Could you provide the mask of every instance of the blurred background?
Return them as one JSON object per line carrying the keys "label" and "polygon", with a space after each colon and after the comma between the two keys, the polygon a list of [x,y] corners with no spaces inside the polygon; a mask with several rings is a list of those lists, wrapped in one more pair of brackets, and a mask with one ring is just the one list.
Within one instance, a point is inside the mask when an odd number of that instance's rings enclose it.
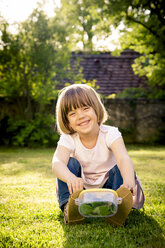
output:
{"label": "blurred background", "polygon": [[165,95],[164,91],[165,81],[165,25],[163,1],[127,0],[112,1],[86,0],[50,0],[46,1],[26,0],[0,0],[0,146],[42,147],[55,147],[59,137],[55,126],[55,108],[59,90],[66,85],[76,83],[88,83],[100,93],[109,114],[108,124],[116,126],[122,131],[126,143],[164,144],[165,136],[165,107],[164,103]]}

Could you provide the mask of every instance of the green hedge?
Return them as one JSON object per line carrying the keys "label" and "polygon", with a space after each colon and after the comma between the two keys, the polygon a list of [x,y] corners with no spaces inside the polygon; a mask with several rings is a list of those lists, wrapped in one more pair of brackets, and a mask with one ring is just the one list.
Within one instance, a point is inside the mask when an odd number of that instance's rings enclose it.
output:
{"label": "green hedge", "polygon": [[[25,120],[20,118],[14,119],[10,117],[5,121],[7,126],[7,127],[2,134],[1,145],[8,145],[26,147],[47,147],[56,146],[59,137],[57,133],[53,130],[53,126],[55,126],[55,122],[54,117],[52,114],[42,115],[37,113],[34,119],[30,120]],[[3,129],[2,124],[1,122],[1,130]]]}

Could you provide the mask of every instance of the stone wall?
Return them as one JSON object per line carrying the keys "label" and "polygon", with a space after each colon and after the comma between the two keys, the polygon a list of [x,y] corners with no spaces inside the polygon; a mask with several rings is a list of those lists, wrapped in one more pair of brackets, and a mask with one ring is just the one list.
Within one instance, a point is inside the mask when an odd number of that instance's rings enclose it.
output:
{"label": "stone wall", "polygon": [[[156,143],[165,144],[165,101],[161,100],[131,99],[104,99],[104,103],[107,110],[109,114],[109,120],[106,122],[109,124],[118,127],[122,134],[126,143]],[[6,101],[0,98],[0,133],[3,133],[6,125],[7,117],[11,117],[15,118],[16,116],[21,114],[20,111],[20,105],[18,104]],[[53,103],[47,107],[47,112],[50,113],[55,114],[55,102],[51,102]]]}
{"label": "stone wall", "polygon": [[144,143],[155,143],[153,142],[165,143],[165,101],[161,100],[154,100],[138,99],[134,100],[130,99],[109,99],[104,101],[107,110],[109,115],[109,119],[108,123],[118,127],[121,131],[123,135],[126,142],[129,143],[135,142]]}

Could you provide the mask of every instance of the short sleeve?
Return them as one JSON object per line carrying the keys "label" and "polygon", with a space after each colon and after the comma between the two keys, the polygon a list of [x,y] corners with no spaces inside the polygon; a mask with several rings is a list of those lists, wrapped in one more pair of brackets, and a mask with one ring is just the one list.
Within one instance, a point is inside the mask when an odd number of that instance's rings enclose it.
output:
{"label": "short sleeve", "polygon": [[62,135],[61,136],[59,142],[58,140],[58,145],[59,145],[63,146],[67,148],[71,151],[73,152],[75,148],[74,141],[72,137],[71,136],[71,135],[64,134]]}
{"label": "short sleeve", "polygon": [[108,131],[106,135],[106,143],[109,148],[115,140],[122,136],[120,130],[119,132],[118,128],[109,126]]}

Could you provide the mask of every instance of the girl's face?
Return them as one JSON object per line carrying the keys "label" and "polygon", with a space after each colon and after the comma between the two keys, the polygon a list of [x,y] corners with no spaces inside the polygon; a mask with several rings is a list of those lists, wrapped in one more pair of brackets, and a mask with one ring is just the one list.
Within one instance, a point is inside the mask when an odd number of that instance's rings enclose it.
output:
{"label": "girl's face", "polygon": [[95,112],[93,108],[89,106],[84,106],[76,109],[74,109],[68,113],[68,119],[70,127],[71,128],[81,136],[85,135],[89,135],[97,131],[99,127],[99,126],[97,122],[97,117]]}

